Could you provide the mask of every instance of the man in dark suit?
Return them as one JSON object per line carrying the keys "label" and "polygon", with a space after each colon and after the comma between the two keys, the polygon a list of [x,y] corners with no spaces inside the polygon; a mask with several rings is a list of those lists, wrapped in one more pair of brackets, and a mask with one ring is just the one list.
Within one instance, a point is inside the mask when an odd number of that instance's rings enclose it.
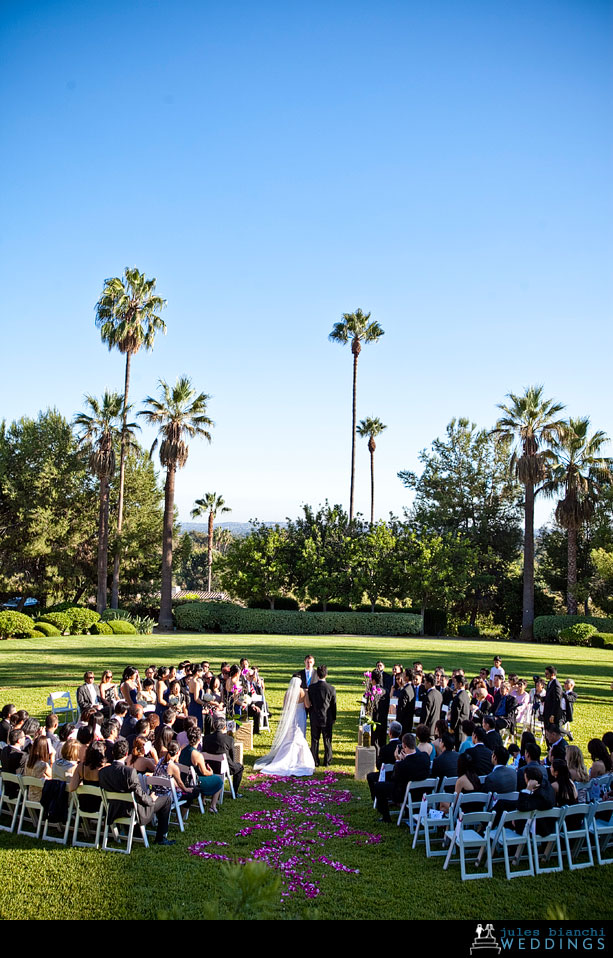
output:
{"label": "man in dark suit", "polygon": [[310,704],[311,746],[315,766],[319,766],[319,738],[323,736],[324,754],[324,766],[330,765],[332,761],[332,731],[333,725],[336,720],[336,690],[326,681],[327,675],[327,668],[324,664],[317,668],[317,682],[311,684],[308,690],[308,696]]}
{"label": "man in dark suit", "polygon": [[396,750],[401,744],[400,736],[402,733],[402,726],[400,722],[395,721],[390,724],[389,732],[390,736],[389,742],[379,750],[376,760],[377,771],[368,773],[366,777],[373,801],[375,797],[374,789],[379,779],[380,770],[383,765],[391,765],[395,764],[396,758]]}
{"label": "man in dark suit", "polygon": [[449,728],[455,734],[456,747],[466,738],[462,730],[462,722],[470,719],[470,698],[465,689],[465,680],[463,675],[457,674],[453,680],[455,693],[449,711]]}
{"label": "man in dark suit", "polygon": [[459,755],[455,748],[455,741],[453,736],[448,732],[443,734],[442,738],[443,750],[434,760],[432,767],[432,777],[436,777],[440,779],[444,777],[450,777],[457,776],[457,767]]}
{"label": "man in dark suit", "polygon": [[389,693],[391,691],[393,683],[393,675],[389,673],[385,672],[385,667],[382,661],[378,661],[375,667],[375,671],[379,672],[381,677],[380,680],[381,684],[385,691]]}
{"label": "man in dark suit", "polygon": [[541,754],[541,750],[539,745],[535,743],[526,743],[523,757],[526,764],[517,770],[517,775],[516,790],[519,791],[526,788],[526,781],[524,773],[528,769],[536,767],[540,768],[543,772],[545,779],[547,775],[545,768],[540,764]]}
{"label": "man in dark suit", "polygon": [[[8,743],[2,750],[0,754],[0,763],[2,771],[18,775],[24,775],[27,756],[24,750],[26,739],[24,732],[20,729],[13,729],[9,732]],[[16,783],[5,782],[4,786],[7,798],[16,798],[19,792],[19,787]]]}
{"label": "man in dark suit", "polygon": [[301,688],[308,690],[311,684],[317,681],[317,674],[315,670],[315,660],[313,654],[306,654],[304,661],[305,667],[298,673],[301,680]]}
{"label": "man in dark suit", "polygon": [[493,792],[500,794],[516,791],[516,772],[514,768],[507,765],[509,754],[506,748],[501,745],[494,748],[492,752],[492,756],[491,760],[493,767],[492,771],[486,776],[484,784],[484,791]]}
{"label": "man in dark suit", "polygon": [[416,698],[415,689],[412,682],[412,674],[411,670],[405,670],[405,683],[398,693],[397,697],[396,718],[401,724],[403,733],[412,732],[415,707],[415,702]]}
{"label": "man in dark suit", "polygon": [[473,746],[470,750],[473,763],[473,769],[476,775],[481,776],[488,775],[492,769],[491,751],[485,744],[485,730],[480,726],[475,726],[472,736]]}
{"label": "man in dark suit", "polygon": [[[100,769],[99,776],[100,787],[106,791],[115,792],[133,793],[137,804],[138,817],[140,824],[147,826],[156,814],[157,818],[157,827],[155,843],[162,845],[171,845],[176,843],[167,839],[168,826],[171,809],[171,797],[167,795],[155,797],[143,790],[134,767],[127,767],[125,763],[129,747],[124,739],[115,743],[113,752],[114,762]],[[109,807],[109,823],[126,814],[126,803],[119,801],[111,801]]]}
{"label": "man in dark suit", "polygon": [[483,727],[486,733],[486,738],[485,743],[490,750],[492,750],[497,746],[502,746],[503,744],[500,734],[496,728],[496,723],[494,717],[490,715],[484,715],[482,722]]}
{"label": "man in dark suit", "polygon": [[442,694],[436,689],[434,675],[430,673],[425,674],[423,683],[424,689],[420,719],[420,723],[427,726],[431,740],[434,736],[434,726],[441,716],[442,704]]}
{"label": "man in dark suit", "polygon": [[548,666],[545,670],[545,676],[547,680],[547,686],[543,706],[543,722],[545,731],[549,725],[558,726],[563,722],[562,709],[562,691],[561,686],[557,678],[557,669],[553,666]]}
{"label": "man in dark suit", "polygon": [[[202,751],[214,755],[227,755],[228,765],[232,778],[235,795],[238,797],[239,790],[244,770],[244,766],[234,758],[234,739],[226,731],[227,727],[226,720],[223,716],[216,716],[213,721],[214,733],[204,736],[202,744]],[[221,765],[211,760],[210,764],[213,772],[219,774]]]}
{"label": "man in dark suit", "polygon": [[402,740],[402,747],[397,750],[397,760],[392,773],[385,781],[377,783],[374,790],[377,806],[383,822],[391,823],[389,811],[389,801],[400,805],[404,797],[407,783],[423,781],[429,776],[430,768],[430,761],[425,752],[417,751],[415,736],[411,733],[406,733]]}

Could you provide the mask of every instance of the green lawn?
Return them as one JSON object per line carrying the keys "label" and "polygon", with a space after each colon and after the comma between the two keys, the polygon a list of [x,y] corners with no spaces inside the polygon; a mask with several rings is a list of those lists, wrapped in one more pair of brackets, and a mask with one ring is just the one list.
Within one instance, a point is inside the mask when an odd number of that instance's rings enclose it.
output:
{"label": "green lawn", "polygon": [[[84,670],[111,667],[117,676],[125,665],[173,664],[184,658],[209,659],[214,667],[246,654],[267,679],[268,697],[277,715],[291,673],[301,667],[307,650],[328,665],[330,682],[337,688],[339,715],[333,738],[335,770],[352,774],[362,673],[381,656],[389,669],[395,660],[407,665],[420,658],[426,669],[463,667],[469,676],[491,663],[494,652],[502,652],[504,667],[529,679],[551,662],[557,665],[560,678],[575,677],[579,697],[573,729],[577,743],[584,749],[588,739],[613,727],[610,684],[613,678],[613,655],[610,651],[448,639],[340,637],[213,636],[182,634],[173,636],[79,637],[43,640],[14,640],[0,643],[0,705],[10,701],[43,719],[48,692],[81,685]],[[275,802],[252,791],[247,781],[243,799],[234,803],[227,799],[219,816],[192,814],[183,837],[175,829],[176,847],[145,850],[137,846],[131,857],[57,846],[0,833],[0,917],[85,919],[114,917],[138,919],[162,917],[169,906],[178,917],[201,918],[200,903],[212,897],[224,903],[219,863],[189,856],[187,846],[205,840],[229,842],[229,854],[246,855],[266,838],[266,834],[236,838],[244,812],[275,807]],[[354,828],[384,835],[381,844],[361,847],[336,838],[327,844],[325,854],[361,871],[359,875],[331,872],[321,882],[321,896],[307,906],[301,893],[281,905],[281,914],[286,918],[318,917],[325,920],[386,918],[391,912],[417,918],[532,919],[547,918],[550,905],[560,907],[567,919],[611,918],[610,885],[613,869],[599,868],[507,882],[499,865],[491,882],[461,883],[457,867],[443,873],[441,859],[427,860],[422,849],[411,850],[408,829],[379,825],[365,785],[348,777],[343,786],[352,790],[352,801],[340,809]],[[247,766],[268,747],[272,735],[260,735],[254,753],[245,757]]]}

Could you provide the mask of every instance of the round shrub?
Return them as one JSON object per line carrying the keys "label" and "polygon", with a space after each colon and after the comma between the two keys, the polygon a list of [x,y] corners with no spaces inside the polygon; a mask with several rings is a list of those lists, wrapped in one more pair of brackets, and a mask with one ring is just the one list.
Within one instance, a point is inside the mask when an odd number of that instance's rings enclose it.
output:
{"label": "round shrub", "polygon": [[94,622],[90,629],[90,634],[95,635],[113,635],[113,630],[110,625],[106,622],[102,621]]}
{"label": "round shrub", "polygon": [[458,627],[458,634],[460,637],[471,638],[480,636],[480,630],[478,626],[469,624],[463,624]]}
{"label": "round shrub", "polygon": [[59,630],[60,634],[64,634],[68,632],[70,627],[71,621],[70,617],[67,612],[56,612],[46,613],[37,619],[37,624],[40,622],[46,622],[52,624]]}
{"label": "round shrub", "polygon": [[48,637],[60,636],[61,634],[60,630],[55,626],[48,622],[39,619],[35,623],[35,630]]}
{"label": "round shrub", "polygon": [[38,628],[35,628],[31,634],[31,637],[36,638],[45,638],[47,637],[45,633],[41,632]]}
{"label": "round shrub", "polygon": [[590,647],[603,649],[604,648],[611,644],[611,635],[609,634],[595,633],[589,636],[589,643]]}
{"label": "round shrub", "polygon": [[107,621],[107,625],[111,628],[113,634],[118,635],[137,635],[137,630],[128,620],[115,620]]}
{"label": "round shrub", "polygon": [[90,628],[100,617],[99,613],[87,608],[74,606],[66,610],[65,614],[70,617],[70,621],[69,630],[71,635],[86,634]]}
{"label": "round shrub", "polygon": [[5,611],[0,611],[0,635],[2,638],[13,637],[31,637],[34,627],[33,620],[26,614],[14,611],[7,610]]}
{"label": "round shrub", "polygon": [[565,645],[590,647],[590,637],[597,633],[597,629],[593,624],[585,623],[576,623],[560,631],[559,637],[560,644]]}

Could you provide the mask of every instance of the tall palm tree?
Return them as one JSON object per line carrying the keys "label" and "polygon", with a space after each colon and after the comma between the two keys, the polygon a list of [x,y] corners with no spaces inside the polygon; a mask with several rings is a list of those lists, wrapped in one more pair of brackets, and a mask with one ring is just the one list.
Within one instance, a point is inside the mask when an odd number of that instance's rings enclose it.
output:
{"label": "tall palm tree", "polygon": [[214,424],[206,414],[209,396],[203,393],[197,394],[188,377],[180,377],[172,388],[164,380],[160,380],[161,401],[148,396],[145,401],[147,408],[138,413],[149,423],[157,427],[159,434],[151,449],[152,454],[161,437],[159,453],[161,465],[166,468],[162,566],[161,599],[159,622],[160,628],[172,628],[172,564],[174,505],[176,470],[184,466],[188,458],[189,448],[185,440],[202,436],[210,442],[211,436],[209,430]]}
{"label": "tall palm tree", "polygon": [[545,494],[552,496],[561,494],[555,510],[556,521],[567,531],[568,564],[567,571],[567,611],[569,615],[577,615],[577,533],[593,516],[598,498],[604,487],[613,483],[613,458],[598,455],[602,448],[610,440],[602,430],[589,435],[589,417],[570,419],[560,431],[558,436],[552,443],[552,451],[556,458],[556,463],[543,487]]}
{"label": "tall palm tree", "polygon": [[352,421],[352,442],[350,499],[349,520],[353,520],[354,510],[355,462],[356,408],[357,365],[361,349],[361,343],[375,343],[384,335],[384,331],[377,321],[369,322],[371,313],[364,314],[361,309],[357,309],[355,313],[345,313],[341,321],[335,324],[332,331],[328,337],[330,341],[345,345],[350,342],[353,359]]}
{"label": "tall palm tree", "polygon": [[[80,441],[89,453],[89,469],[98,479],[100,484],[99,499],[98,562],[97,575],[98,579],[96,608],[99,613],[105,610],[107,601],[109,515],[110,483],[115,473],[115,447],[120,439],[120,419],[123,407],[123,398],[122,394],[106,390],[101,401],[90,395],[85,395],[85,402],[89,412],[80,412],[75,415],[73,424],[80,432]],[[133,444],[133,431],[138,427],[133,423],[125,423],[125,434],[128,445]]]}
{"label": "tall palm tree", "polygon": [[96,326],[100,329],[102,341],[108,345],[109,350],[116,347],[126,358],[123,410],[117,527],[117,545],[114,561],[111,604],[112,608],[118,608],[120,552],[124,499],[125,464],[127,441],[124,437],[127,421],[131,358],[143,347],[149,351],[153,348],[156,332],[166,333],[166,325],[159,314],[166,305],[166,301],[155,294],[156,279],[149,279],[137,269],[126,267],[123,279],[116,277],[105,281],[103,290],[95,309],[96,315]]}
{"label": "tall palm tree", "polygon": [[371,518],[370,523],[374,526],[374,453],[376,449],[375,437],[388,427],[382,423],[380,419],[370,417],[361,421],[357,428],[358,435],[362,438],[369,437],[368,442],[368,449],[370,454],[371,468]]}
{"label": "tall palm tree", "polygon": [[534,604],[534,505],[536,488],[546,479],[553,457],[550,449],[546,448],[555,440],[563,426],[563,422],[556,418],[564,408],[562,404],[543,398],[543,386],[534,386],[526,389],[523,396],[508,394],[509,404],[499,404],[498,408],[505,414],[497,420],[493,433],[514,443],[510,464],[511,469],[525,489],[524,517],[525,521],[524,536],[523,601],[521,637],[527,641],[533,640]]}
{"label": "tall palm tree", "polygon": [[213,526],[214,518],[218,513],[227,513],[233,511],[225,505],[225,501],[221,496],[217,496],[215,492],[210,493],[206,493],[204,497],[195,501],[195,508],[191,512],[191,517],[195,519],[205,515],[208,511],[208,541],[207,564],[208,573],[207,584],[207,591],[211,592],[212,576],[212,562],[214,530]]}

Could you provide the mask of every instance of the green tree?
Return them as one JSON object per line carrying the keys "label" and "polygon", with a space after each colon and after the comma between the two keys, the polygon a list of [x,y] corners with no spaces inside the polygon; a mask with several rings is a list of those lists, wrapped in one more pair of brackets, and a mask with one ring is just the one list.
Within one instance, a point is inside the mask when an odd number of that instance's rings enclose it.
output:
{"label": "green tree", "polygon": [[468,613],[474,625],[478,611],[489,611],[498,593],[498,583],[518,556],[521,545],[521,487],[516,478],[508,473],[509,443],[498,439],[465,418],[458,418],[448,424],[445,437],[434,440],[431,450],[423,450],[418,457],[424,468],[420,475],[407,470],[397,474],[406,487],[415,492],[414,502],[407,514],[410,526],[418,533],[461,536],[479,553],[480,561],[462,599],[460,611]]}
{"label": "green tree", "polygon": [[510,468],[524,487],[524,543],[522,640],[533,641],[534,603],[534,505],[537,488],[545,481],[552,461],[552,451],[547,448],[557,436],[564,423],[556,417],[565,408],[562,404],[543,398],[543,386],[528,387],[523,396],[508,394],[509,404],[501,404],[497,407],[504,413],[497,421],[493,434],[498,436],[504,441],[514,443],[510,459]]}
{"label": "green tree", "polygon": [[85,456],[79,446],[69,423],[57,410],[51,409],[40,413],[36,419],[25,417],[0,430],[0,589],[34,595],[44,602],[48,598],[59,601],[70,598],[76,600],[95,583],[96,499]]}
{"label": "green tree", "polygon": [[353,358],[352,420],[351,469],[350,500],[349,517],[351,522],[354,515],[355,455],[355,446],[357,411],[357,372],[358,360],[363,343],[375,343],[384,335],[384,331],[377,321],[369,322],[371,313],[364,314],[360,308],[353,313],[343,314],[343,320],[335,324],[329,336],[330,341],[345,345],[351,342],[351,350]]}
{"label": "green tree", "polygon": [[401,566],[398,559],[398,543],[396,535],[385,522],[380,522],[364,530],[362,534],[353,538],[351,546],[351,566],[354,579],[354,599],[359,602],[365,592],[371,605],[371,611],[375,612],[375,605],[380,598],[391,599],[397,597],[406,598],[398,595],[402,590]]}
{"label": "green tree", "polygon": [[224,590],[234,597],[244,602],[252,600],[267,600],[272,610],[277,598],[287,595],[290,589],[291,575],[287,532],[277,525],[273,527],[254,522],[251,534],[233,540],[225,555],[218,555],[215,565],[215,571]]}
{"label": "green tree", "polygon": [[219,496],[214,492],[209,493],[205,493],[204,497],[195,501],[195,507],[191,512],[191,518],[198,518],[208,513],[208,539],[207,562],[207,591],[211,592],[212,582],[212,566],[214,531],[214,519],[216,515],[231,512],[231,508],[226,506],[223,497]]}
{"label": "green tree", "polygon": [[[149,279],[137,269],[126,267],[123,279],[116,277],[106,280],[101,296],[96,305],[96,325],[100,330],[102,340],[110,349],[117,348],[126,358],[122,421],[122,434],[120,460],[119,495],[117,518],[117,543],[121,543],[124,507],[125,460],[128,449],[127,422],[131,359],[141,348],[152,350],[157,332],[166,333],[166,326],[160,315],[167,302],[155,294],[156,279]],[[113,609],[118,607],[120,555],[116,552],[114,560],[111,605]]]}
{"label": "green tree", "polygon": [[330,506],[327,501],[315,511],[310,505],[303,505],[303,515],[295,520],[288,520],[287,533],[290,546],[292,585],[301,601],[313,600],[321,603],[325,612],[330,599],[341,599],[350,603],[351,583],[351,543],[357,532],[356,528],[340,505]]}
{"label": "green tree", "polygon": [[[73,424],[80,432],[80,442],[88,454],[89,469],[99,482],[98,560],[97,565],[98,576],[96,609],[99,613],[105,610],[107,602],[107,581],[110,484],[115,472],[115,446],[121,439],[119,424],[123,403],[123,395],[106,390],[100,402],[95,396],[85,395],[85,401],[88,411],[75,414]],[[126,442],[132,442],[134,429],[138,428],[133,422],[124,426]]]}
{"label": "green tree", "polygon": [[[180,377],[173,388],[160,379],[161,401],[149,396],[145,401],[146,408],[139,413],[148,423],[157,427],[161,439],[159,453],[161,465],[166,468],[164,523],[162,557],[161,597],[159,624],[160,628],[172,629],[172,568],[174,503],[176,471],[184,466],[188,458],[189,448],[186,440],[201,436],[211,442],[209,428],[214,425],[206,413],[209,396],[203,393],[197,394],[188,377]],[[151,453],[159,440],[155,439]]]}
{"label": "green tree", "polygon": [[567,531],[567,611],[569,615],[577,615],[577,534],[594,517],[597,501],[604,487],[613,484],[613,459],[600,455],[603,446],[609,442],[608,436],[601,430],[589,435],[590,418],[571,418],[560,427],[551,444],[555,463],[541,489],[549,496],[561,496],[557,503],[555,514],[556,521]]}
{"label": "green tree", "polygon": [[420,533],[419,538],[415,533],[405,528],[405,534],[398,539],[397,555],[402,568],[400,598],[404,598],[408,594],[415,603],[420,606],[422,621],[427,608],[446,608],[461,600],[478,565],[479,557],[477,553],[466,540],[459,536]]}
{"label": "green tree", "polygon": [[388,427],[377,418],[370,417],[361,421],[357,427],[357,433],[362,438],[368,437],[368,449],[370,454],[371,474],[371,525],[374,525],[374,453],[376,449],[375,437]]}

